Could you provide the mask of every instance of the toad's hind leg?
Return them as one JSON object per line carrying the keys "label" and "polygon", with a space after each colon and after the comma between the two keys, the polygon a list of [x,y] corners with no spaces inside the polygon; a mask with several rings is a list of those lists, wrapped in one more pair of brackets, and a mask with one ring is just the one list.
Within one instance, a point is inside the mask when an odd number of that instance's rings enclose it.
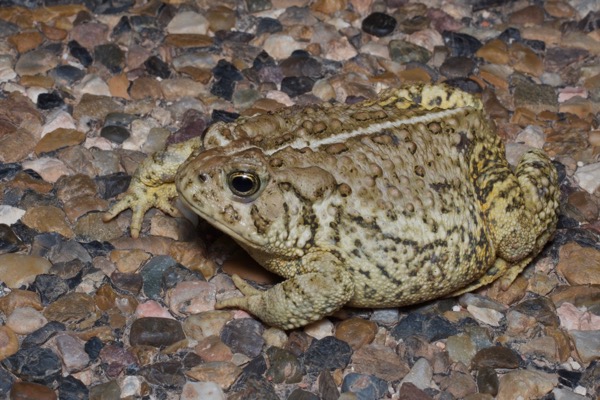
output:
{"label": "toad's hind leg", "polygon": [[216,306],[217,309],[232,307],[236,307],[250,312],[269,325],[284,329],[291,329],[306,325],[334,312],[343,306],[350,300],[354,293],[352,277],[339,261],[329,254],[324,254],[321,260],[315,260],[315,264],[309,265],[290,274],[288,279],[264,291],[256,290],[236,275],[233,276],[234,283],[245,296],[231,298],[219,301]]}
{"label": "toad's hind leg", "polygon": [[477,173],[477,191],[492,237],[498,259],[485,275],[460,292],[465,292],[490,283],[502,276],[502,287],[507,288],[517,276],[542,249],[554,232],[556,226],[559,202],[559,193],[556,170],[547,156],[540,150],[532,150],[525,153],[514,173],[509,168],[505,161],[497,162],[481,161],[475,166]]}

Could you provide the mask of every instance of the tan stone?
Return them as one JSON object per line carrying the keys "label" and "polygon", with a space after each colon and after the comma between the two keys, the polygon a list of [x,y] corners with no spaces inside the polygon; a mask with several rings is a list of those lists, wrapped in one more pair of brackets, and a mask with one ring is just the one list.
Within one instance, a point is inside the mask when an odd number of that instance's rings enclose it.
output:
{"label": "tan stone", "polygon": [[66,220],[66,216],[63,210],[53,206],[39,206],[35,207],[30,207],[22,218],[24,224],[31,228],[41,232],[56,232],[64,236],[69,238],[73,237],[73,232]]}
{"label": "tan stone", "polygon": [[111,251],[110,256],[110,260],[116,264],[118,271],[125,273],[129,273],[137,271],[141,266],[145,262],[149,259],[151,255],[142,250],[135,249],[133,250],[115,250]]}
{"label": "tan stone", "polygon": [[544,72],[543,63],[541,59],[532,49],[527,46],[517,42],[515,42],[510,47],[509,52],[513,68],[517,71],[537,77],[539,77]]}
{"label": "tan stone", "polygon": [[49,40],[56,41],[61,41],[65,39],[68,35],[68,31],[54,26],[51,26],[45,23],[41,23],[40,26],[42,32]]}
{"label": "tan stone", "polygon": [[336,12],[344,10],[347,8],[348,2],[347,0],[317,0],[312,3],[310,7],[313,11],[322,13],[328,15],[332,14]]}
{"label": "tan stone", "polygon": [[11,36],[8,38],[8,42],[16,48],[19,53],[24,53],[28,51],[32,50],[38,47],[43,41],[43,37],[39,32],[35,31],[29,31],[27,32],[21,32]]}
{"label": "tan stone", "polygon": [[216,266],[214,262],[207,257],[205,248],[198,240],[193,242],[175,242],[168,248],[168,254],[187,268],[193,271],[199,271],[207,280],[216,273]]}
{"label": "tan stone", "polygon": [[14,354],[18,351],[19,347],[19,341],[16,333],[6,326],[0,326],[0,361]]}
{"label": "tan stone", "polygon": [[353,371],[360,373],[376,376],[387,381],[398,381],[408,374],[410,368],[392,349],[384,345],[372,344],[361,347],[353,354],[352,359]]}
{"label": "tan stone", "polygon": [[157,99],[161,99],[163,95],[160,82],[155,79],[151,77],[140,77],[133,82],[130,88],[129,93],[132,99],[141,100],[146,98]]}
{"label": "tan stone", "polygon": [[201,357],[203,361],[207,362],[216,361],[231,361],[233,355],[231,349],[221,341],[220,337],[216,335],[212,335],[202,340],[195,346],[194,351],[197,354]]}
{"label": "tan stone", "polygon": [[38,75],[33,76],[29,75],[25,75],[20,78],[19,82],[22,86],[27,87],[39,87],[49,89],[53,87],[55,82],[52,78],[48,76]]}
{"label": "tan stone", "polygon": [[39,141],[35,147],[36,154],[40,154],[57,150],[62,148],[79,144],[83,142],[86,137],[85,133],[72,129],[59,128],[47,134]]}
{"label": "tan stone", "polygon": [[483,46],[476,52],[476,56],[482,58],[486,61],[490,63],[497,64],[506,64],[510,61],[510,57],[508,53],[508,47],[505,42],[499,39],[493,39],[488,42]]}
{"label": "tan stone", "polygon": [[242,373],[242,369],[231,362],[217,361],[213,362],[210,362],[196,366],[185,372],[186,375],[199,381],[209,381],[217,383],[221,388],[226,389],[230,387],[238,376]]}
{"label": "tan stone", "polygon": [[377,325],[375,322],[366,320],[361,318],[351,318],[341,322],[336,326],[335,337],[348,343],[352,348],[355,351],[367,344],[373,341],[377,332]]}
{"label": "tan stone", "polygon": [[30,307],[35,309],[39,311],[43,309],[41,302],[40,297],[36,292],[26,290],[16,289],[13,290],[7,295],[1,298],[0,299],[0,310],[6,315],[10,315],[16,308],[23,307]]}
{"label": "tan stone", "polygon": [[427,83],[431,82],[431,76],[424,69],[420,68],[415,68],[401,71],[397,74],[399,78],[403,84],[416,83]]}
{"label": "tan stone", "polygon": [[13,253],[0,255],[0,277],[2,277],[2,281],[10,288],[16,289],[24,285],[27,285],[32,283],[37,275],[47,273],[51,267],[51,263],[44,258],[40,257],[21,254],[11,254]]}
{"label": "tan stone", "polygon": [[207,35],[195,34],[169,34],[165,39],[165,45],[181,48],[200,47],[207,47],[213,44],[213,39]]}
{"label": "tan stone", "polygon": [[131,82],[127,78],[126,74],[122,74],[116,75],[109,78],[107,82],[110,92],[113,97],[118,97],[126,99],[130,99],[128,91]]}
{"label": "tan stone", "polygon": [[549,0],[544,3],[544,8],[547,13],[551,16],[557,18],[562,18],[569,19],[574,18],[577,12],[568,2],[560,0]]}
{"label": "tan stone", "polygon": [[600,284],[600,251],[590,247],[583,247],[576,243],[571,242],[564,245],[559,252],[559,261],[557,267],[557,272],[563,276],[571,285]]}

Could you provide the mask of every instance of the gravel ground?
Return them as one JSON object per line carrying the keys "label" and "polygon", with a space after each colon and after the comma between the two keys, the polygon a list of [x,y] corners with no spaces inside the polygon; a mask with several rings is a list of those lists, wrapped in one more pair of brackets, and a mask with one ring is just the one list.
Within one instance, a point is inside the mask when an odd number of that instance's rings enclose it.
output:
{"label": "gravel ground", "polygon": [[[600,3],[596,0],[509,1],[505,0],[251,0],[141,1],[0,0],[0,398],[21,399],[361,399],[541,399],[572,400],[600,397]],[[445,82],[480,95],[507,146],[507,157],[513,165],[526,148],[542,148],[553,158],[561,179],[561,213],[556,236],[506,292],[496,284],[462,296],[411,307],[375,310],[346,309],[302,329],[284,332],[267,326],[240,310],[214,310],[215,301],[235,291],[229,275],[236,273],[265,287],[279,280],[253,262],[232,240],[193,218],[172,218],[154,209],[147,213],[139,240],[129,237],[130,211],[105,224],[101,215],[126,188],[137,165],[148,155],[166,145],[199,135],[212,123],[290,106],[333,101],[351,103],[374,96],[382,89],[412,82]]]}

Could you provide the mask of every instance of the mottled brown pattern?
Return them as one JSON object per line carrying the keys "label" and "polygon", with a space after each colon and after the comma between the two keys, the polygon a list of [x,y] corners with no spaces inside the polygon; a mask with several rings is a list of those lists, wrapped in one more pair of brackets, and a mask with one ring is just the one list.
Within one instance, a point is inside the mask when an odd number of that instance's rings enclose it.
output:
{"label": "mottled brown pattern", "polygon": [[138,234],[144,212],[153,205],[172,213],[168,199],[176,195],[173,188],[196,213],[238,241],[259,263],[288,280],[266,291],[257,291],[235,276],[234,282],[246,296],[222,301],[217,307],[239,307],[250,311],[268,323],[285,329],[301,326],[327,315],[347,304],[362,307],[382,307],[406,305],[477,288],[504,275],[508,285],[543,247],[555,228],[558,202],[557,175],[548,158],[540,150],[527,153],[514,174],[505,160],[503,146],[483,112],[480,101],[470,95],[448,87],[427,85],[388,90],[377,99],[351,105],[327,105],[285,109],[275,113],[240,119],[234,123],[212,125],[203,139],[172,146],[143,164],[134,177],[128,195],[111,209],[109,219],[128,206],[134,209],[132,235]]}

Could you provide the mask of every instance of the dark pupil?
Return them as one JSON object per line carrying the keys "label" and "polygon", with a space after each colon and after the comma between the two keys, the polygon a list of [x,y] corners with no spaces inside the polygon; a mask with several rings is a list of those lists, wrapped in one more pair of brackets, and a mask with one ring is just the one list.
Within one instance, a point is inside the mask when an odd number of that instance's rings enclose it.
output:
{"label": "dark pupil", "polygon": [[253,179],[249,177],[244,175],[240,175],[233,178],[231,182],[232,186],[237,192],[241,193],[245,193],[249,192],[253,189],[254,185],[254,181]]}

